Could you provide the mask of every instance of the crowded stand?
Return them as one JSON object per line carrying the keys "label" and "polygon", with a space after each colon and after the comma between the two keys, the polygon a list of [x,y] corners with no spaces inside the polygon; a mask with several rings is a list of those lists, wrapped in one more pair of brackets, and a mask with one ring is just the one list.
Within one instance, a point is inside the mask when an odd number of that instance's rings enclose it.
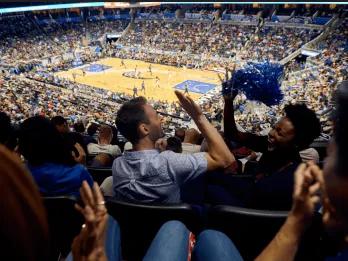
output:
{"label": "crowded stand", "polygon": [[[0,225],[6,242],[3,246],[2,257],[14,260],[257,260],[347,260],[348,210],[346,147],[348,87],[347,82],[348,18],[344,6],[293,7],[288,9],[283,5],[269,9],[259,5],[201,5],[161,4],[145,7],[135,3],[128,4],[130,8],[117,9],[115,4],[110,6],[88,7],[2,14],[0,10],[0,184],[2,221]],[[138,95],[136,86],[133,94],[80,83],[73,74],[71,79],[56,73],[73,69],[81,71],[80,78],[98,72],[79,69],[105,58],[127,60],[150,63],[149,73],[153,74],[151,65],[161,64],[185,70],[190,69],[216,73],[221,82],[194,100],[187,85],[181,90],[174,90],[176,102]],[[263,92],[270,97],[250,98],[252,92]],[[276,65],[281,69],[281,77],[274,78]],[[249,77],[247,82],[238,76],[243,73]],[[132,77],[137,80],[136,66]]]}

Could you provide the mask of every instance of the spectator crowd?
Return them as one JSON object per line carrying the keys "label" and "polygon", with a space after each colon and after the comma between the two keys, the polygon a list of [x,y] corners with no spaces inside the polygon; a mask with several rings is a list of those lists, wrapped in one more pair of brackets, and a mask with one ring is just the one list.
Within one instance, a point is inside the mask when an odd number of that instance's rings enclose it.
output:
{"label": "spectator crowd", "polygon": [[[308,58],[304,65],[293,61],[288,65],[281,87],[285,97],[281,104],[269,107],[257,101],[249,101],[244,94],[233,91],[228,95],[222,95],[219,87],[196,102],[187,94],[175,90],[177,104],[123,94],[93,87],[55,76],[53,72],[111,56],[126,59],[135,59],[181,67],[221,71],[237,65],[237,69],[242,68],[245,62],[267,60],[278,62],[318,36],[322,31],[313,29],[225,24],[221,21],[145,20],[113,20],[89,18],[82,22],[59,23],[51,16],[47,23],[39,23],[40,16],[19,14],[0,18],[0,52],[1,56],[0,91],[0,206],[5,222],[1,222],[0,229],[6,242],[2,247],[1,254],[14,260],[47,260],[51,238],[42,197],[71,196],[80,202],[74,208],[83,216],[84,224],[72,243],[71,254],[76,260],[121,260],[120,243],[106,240],[106,235],[112,228],[106,223],[118,223],[109,216],[106,201],[114,200],[136,204],[164,205],[186,203],[194,205],[203,216],[208,206],[223,205],[270,211],[289,211],[286,220],[273,240],[259,254],[255,260],[294,260],[297,251],[302,251],[301,239],[314,220],[314,216],[319,215],[322,224],[320,232],[329,236],[336,250],[331,260],[347,260],[347,173],[346,152],[348,123],[347,110],[347,20],[343,20],[310,48],[322,51],[316,57]],[[238,249],[224,233],[213,230],[199,231],[194,244],[189,230],[180,221],[170,221],[161,228],[145,255],[144,260],[216,260],[244,260]],[[119,42],[103,45],[105,33],[122,33]],[[325,162],[325,152],[312,143],[321,136],[329,143]],[[109,176],[101,178],[92,173],[95,169],[106,171]],[[228,73],[220,85],[224,86],[230,77]],[[117,228],[113,238],[121,237]],[[201,14],[213,14],[209,8]],[[114,247],[110,256],[109,246]]]}

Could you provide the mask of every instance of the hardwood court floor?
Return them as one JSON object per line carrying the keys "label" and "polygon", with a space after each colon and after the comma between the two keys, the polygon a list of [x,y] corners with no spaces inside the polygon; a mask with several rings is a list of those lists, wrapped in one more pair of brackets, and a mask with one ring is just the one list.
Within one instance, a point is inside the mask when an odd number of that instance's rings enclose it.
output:
{"label": "hardwood court floor", "polygon": [[[149,71],[149,63],[141,61],[124,59],[124,61],[126,68],[121,66],[121,59],[115,58],[104,58],[93,64],[101,64],[112,67],[102,72],[86,72],[84,77],[81,69],[77,68],[71,69],[67,71],[62,71],[55,74],[55,75],[73,80],[73,74],[75,74],[76,82],[113,91],[123,92],[128,94],[133,95],[133,88],[137,87],[139,95],[145,96],[147,98],[171,102],[176,101],[177,99],[174,93],[174,86],[186,80],[193,80],[207,83],[220,84],[217,72],[180,68],[157,64],[151,64],[152,68],[152,77]],[[137,71],[141,71],[141,76],[146,79],[135,79],[121,75],[126,72],[133,72],[137,65]],[[191,92],[190,95],[195,101],[202,95]],[[144,93],[140,91],[142,81],[144,80],[146,92]],[[160,87],[156,87],[156,76],[160,77],[159,83]]]}

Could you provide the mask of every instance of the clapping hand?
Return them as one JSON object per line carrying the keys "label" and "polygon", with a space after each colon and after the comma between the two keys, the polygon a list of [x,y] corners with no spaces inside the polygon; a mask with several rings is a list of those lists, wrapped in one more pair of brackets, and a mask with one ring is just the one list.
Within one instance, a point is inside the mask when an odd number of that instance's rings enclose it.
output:
{"label": "clapping hand", "polygon": [[175,93],[178,98],[179,102],[184,110],[187,112],[190,117],[194,120],[198,119],[203,114],[201,109],[200,106],[195,103],[190,96],[186,96],[182,93],[179,91],[175,91]]}
{"label": "clapping hand", "polygon": [[310,222],[315,210],[316,206],[320,201],[320,197],[319,193],[325,193],[324,188],[324,184],[322,171],[320,170],[318,166],[311,162],[306,164],[302,163],[297,169],[295,173],[295,179],[293,197],[293,204],[292,209],[290,213],[295,217],[298,218],[306,224]]}

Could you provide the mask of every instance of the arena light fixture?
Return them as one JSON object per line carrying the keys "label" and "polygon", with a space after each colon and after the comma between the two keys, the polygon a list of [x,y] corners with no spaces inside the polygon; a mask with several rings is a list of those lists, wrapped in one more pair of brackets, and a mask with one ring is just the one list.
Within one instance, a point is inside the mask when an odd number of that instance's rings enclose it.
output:
{"label": "arena light fixture", "polygon": [[61,4],[52,4],[44,5],[30,6],[16,7],[4,8],[0,8],[0,14],[9,13],[20,12],[37,11],[41,10],[60,9],[74,8],[95,7],[102,7],[104,6],[104,2],[84,2],[86,3],[81,3]]}
{"label": "arena light fixture", "polygon": [[134,3],[124,2],[105,2],[104,8],[127,8],[144,7],[148,7],[157,6],[161,5],[161,2],[138,2]]}
{"label": "arena light fixture", "polygon": [[301,1],[289,1],[291,2],[285,1],[280,1],[276,2],[272,1],[261,1],[257,2],[247,1],[229,1],[217,2],[213,1],[201,2],[196,2],[192,1],[188,2],[180,2],[168,1],[164,1],[166,2],[161,2],[161,4],[187,4],[235,4],[264,4],[262,5],[269,4],[327,4],[325,5],[334,4],[347,5],[348,3],[348,2],[343,1],[333,2],[310,1],[305,1],[307,2]]}

